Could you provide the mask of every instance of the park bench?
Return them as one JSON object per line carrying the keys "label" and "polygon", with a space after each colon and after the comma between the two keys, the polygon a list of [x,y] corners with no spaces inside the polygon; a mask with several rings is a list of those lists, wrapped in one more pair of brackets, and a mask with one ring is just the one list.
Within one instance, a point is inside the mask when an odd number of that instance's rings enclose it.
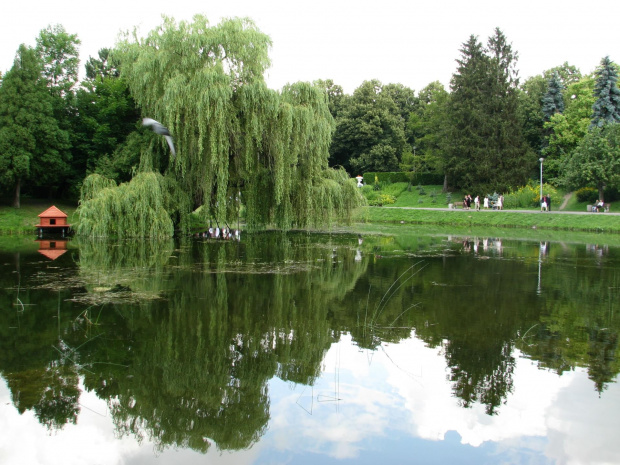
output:
{"label": "park bench", "polygon": [[[590,212],[598,212],[598,211],[595,205],[587,205],[587,211]],[[602,212],[609,212],[611,204],[609,203],[603,203],[603,208]]]}

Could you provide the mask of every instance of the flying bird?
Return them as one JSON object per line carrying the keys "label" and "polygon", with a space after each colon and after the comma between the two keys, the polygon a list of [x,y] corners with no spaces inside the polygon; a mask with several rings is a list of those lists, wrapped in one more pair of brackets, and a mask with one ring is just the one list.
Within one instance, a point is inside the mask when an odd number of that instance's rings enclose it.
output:
{"label": "flying bird", "polygon": [[143,118],[142,123],[143,126],[147,126],[151,128],[155,133],[164,136],[171,150],[173,159],[176,155],[176,152],[174,146],[172,137],[168,129],[163,125],[157,121],[153,119],[149,118]]}

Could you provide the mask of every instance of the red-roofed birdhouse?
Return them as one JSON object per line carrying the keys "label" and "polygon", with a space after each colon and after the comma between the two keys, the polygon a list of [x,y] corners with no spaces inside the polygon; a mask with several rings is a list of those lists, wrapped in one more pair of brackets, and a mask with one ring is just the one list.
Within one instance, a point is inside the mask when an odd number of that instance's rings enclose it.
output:
{"label": "red-roofed birdhouse", "polygon": [[44,232],[57,233],[61,233],[63,237],[69,232],[70,226],[67,222],[67,215],[55,206],[53,206],[38,215],[40,219],[38,224],[34,226],[39,229],[39,235],[42,236]]}

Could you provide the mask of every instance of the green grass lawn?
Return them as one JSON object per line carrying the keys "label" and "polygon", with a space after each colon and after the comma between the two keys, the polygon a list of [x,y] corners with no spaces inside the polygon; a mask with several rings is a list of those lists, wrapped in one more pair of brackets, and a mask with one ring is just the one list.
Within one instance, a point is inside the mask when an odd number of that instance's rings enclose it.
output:
{"label": "green grass lawn", "polygon": [[61,201],[51,200],[29,199],[22,199],[21,204],[21,208],[17,209],[2,203],[0,207],[0,234],[24,234],[35,233],[34,225],[38,224],[39,220],[38,215],[53,205],[54,205],[68,215],[68,224],[74,224],[77,220],[77,216],[75,215],[76,205]]}
{"label": "green grass lawn", "polygon": [[441,185],[435,185],[421,186],[421,190],[418,186],[411,186],[410,191],[405,183],[395,183],[398,184],[405,184],[402,193],[396,198],[396,202],[391,206],[402,207],[435,208],[447,208],[449,203],[463,200],[463,194],[460,192],[454,192],[449,194],[443,193]]}
{"label": "green grass lawn", "polygon": [[[583,215],[548,215],[541,213],[537,207],[520,208],[519,212],[507,210],[495,211],[483,210],[477,213],[474,209],[467,211],[439,211],[425,210],[425,208],[447,208],[449,203],[459,202],[463,200],[463,192],[443,193],[441,185],[419,186],[409,186],[405,183],[395,183],[385,186],[379,191],[372,192],[373,195],[388,194],[395,198],[395,202],[378,207],[371,206],[358,209],[354,216],[354,222],[370,224],[408,223],[470,228],[474,227],[495,228],[522,228],[573,231],[604,232],[620,233],[620,218],[608,215],[587,213],[586,202],[578,202],[575,195],[571,195],[563,211],[583,212]],[[558,192],[552,204],[553,211],[557,211],[563,203],[563,193]]]}

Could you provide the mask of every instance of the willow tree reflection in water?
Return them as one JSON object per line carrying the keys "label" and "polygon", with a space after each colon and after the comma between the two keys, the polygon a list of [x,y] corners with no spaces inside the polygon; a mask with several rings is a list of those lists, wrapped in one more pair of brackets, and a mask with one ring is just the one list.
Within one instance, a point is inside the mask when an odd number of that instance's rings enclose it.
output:
{"label": "willow tree reflection in water", "polygon": [[[262,460],[285,461],[270,439],[283,429],[293,437],[313,436],[304,429],[304,420],[292,425],[271,417],[274,406],[279,413],[286,397],[278,383],[283,382],[294,392],[296,415],[307,415],[321,400],[330,399],[336,412],[356,403],[349,397],[365,387],[345,358],[332,370],[330,350],[357,347],[375,369],[381,355],[420,388],[430,384],[422,370],[413,374],[396,355],[398,347],[406,348],[415,340],[444,359],[445,384],[461,410],[482,408],[489,421],[511,407],[509,400],[528,388],[515,377],[518,361],[527,358],[560,377],[565,372],[585,370],[593,391],[608,408],[618,408],[615,380],[620,369],[617,359],[619,264],[620,251],[614,247],[433,236],[367,237],[360,246],[357,237],[267,233],[244,236],[243,242],[208,241],[119,243],[73,242],[71,251],[52,263],[39,255],[22,254],[17,260],[4,259],[2,297],[6,311],[1,316],[0,371],[10,391],[11,409],[35,416],[47,429],[65,432],[80,427],[80,418],[92,413],[81,407],[83,397],[93,393],[107,404],[117,435],[152,443],[164,458],[169,450],[221,451],[260,450]],[[372,460],[372,449],[378,447],[373,441],[341,453],[320,452],[325,456]],[[358,405],[352,415],[381,417],[407,410],[407,406],[378,404],[385,413]],[[391,454],[401,453],[416,438],[430,439],[410,430],[405,437],[400,437]],[[401,418],[375,436],[410,428]],[[329,371],[331,397],[313,392],[325,383]],[[316,453],[315,448],[304,449],[299,441],[297,455]],[[417,448],[437,449],[432,440]],[[459,449],[444,440],[445,451]]]}

